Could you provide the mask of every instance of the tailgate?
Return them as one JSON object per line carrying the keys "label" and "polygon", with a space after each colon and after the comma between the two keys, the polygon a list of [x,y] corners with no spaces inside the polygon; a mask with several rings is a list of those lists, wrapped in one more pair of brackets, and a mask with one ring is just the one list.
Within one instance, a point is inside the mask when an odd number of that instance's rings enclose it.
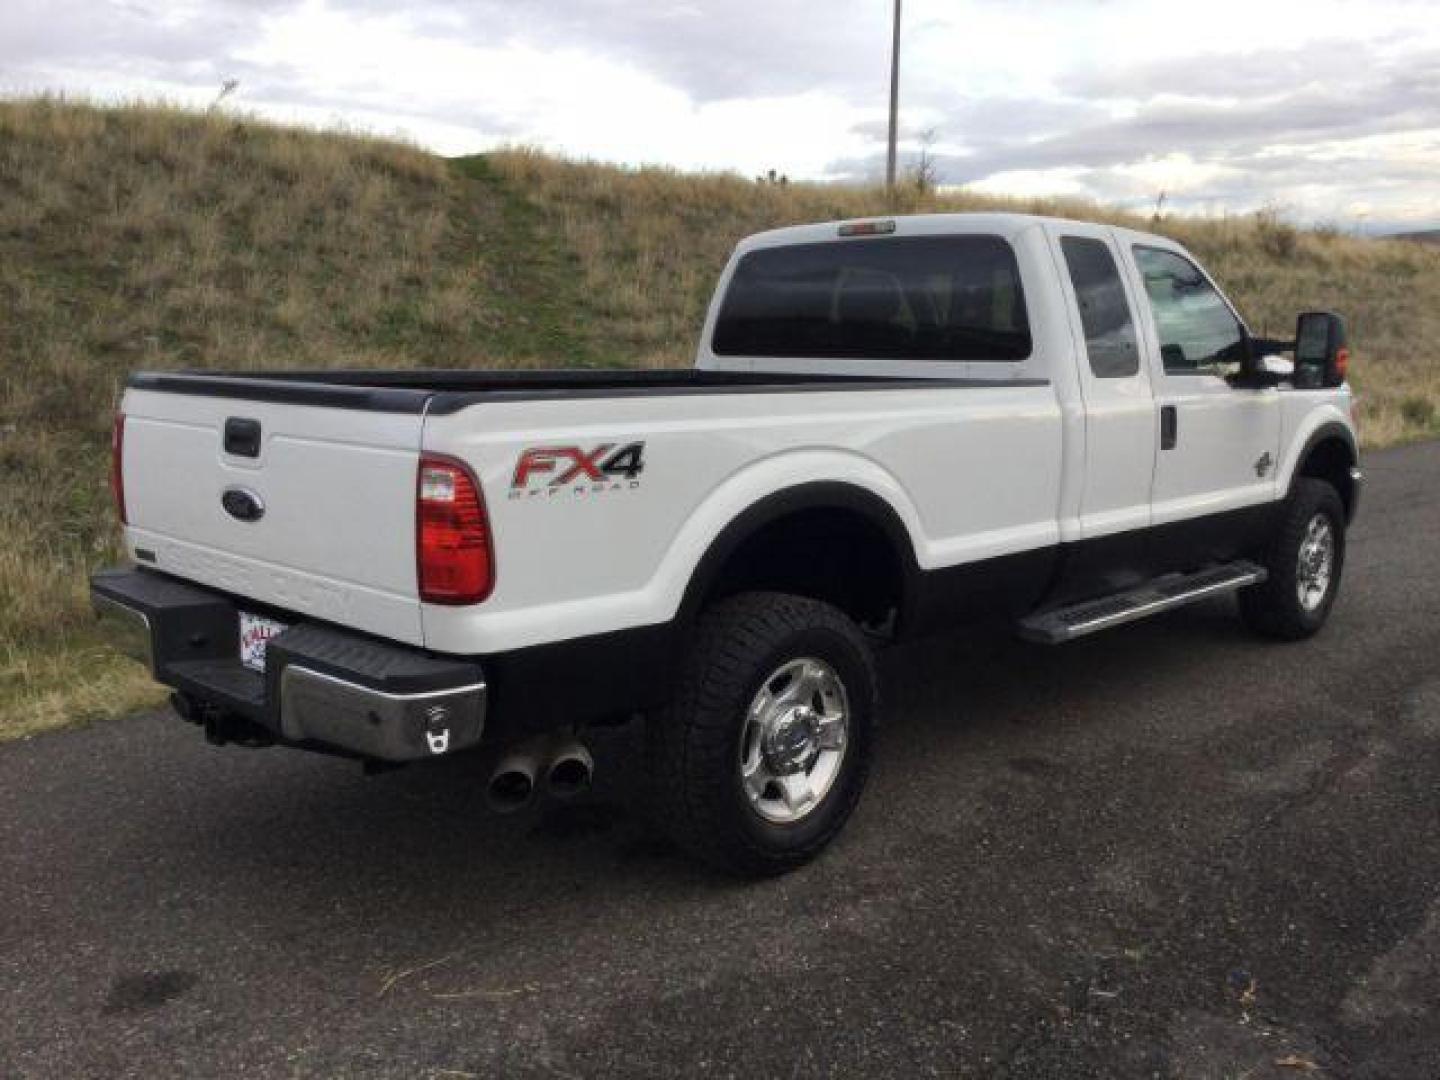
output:
{"label": "tailgate", "polygon": [[416,472],[423,419],[422,412],[339,407],[298,402],[132,389],[124,397],[123,478],[128,519],[127,544],[136,562],[255,601],[413,644],[422,642],[415,555]]}

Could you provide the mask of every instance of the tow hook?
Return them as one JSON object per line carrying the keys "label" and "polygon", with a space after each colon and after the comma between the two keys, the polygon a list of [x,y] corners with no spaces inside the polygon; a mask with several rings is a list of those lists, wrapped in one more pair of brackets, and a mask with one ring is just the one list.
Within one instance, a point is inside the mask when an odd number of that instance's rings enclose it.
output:
{"label": "tow hook", "polygon": [[451,714],[448,706],[441,704],[429,706],[426,712],[425,736],[430,753],[434,756],[442,755],[448,751],[450,743],[450,730]]}

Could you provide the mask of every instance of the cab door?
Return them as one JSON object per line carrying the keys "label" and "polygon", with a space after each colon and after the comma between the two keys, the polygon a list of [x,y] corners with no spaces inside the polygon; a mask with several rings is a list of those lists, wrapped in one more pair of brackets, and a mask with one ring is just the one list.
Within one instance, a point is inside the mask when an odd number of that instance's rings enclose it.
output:
{"label": "cab door", "polygon": [[1080,508],[1080,535],[1086,541],[1123,533],[1144,531],[1151,523],[1151,494],[1157,433],[1155,405],[1148,364],[1143,363],[1132,287],[1120,270],[1121,261],[1111,229],[1068,222],[1051,233],[1079,358],[1079,383],[1085,410],[1085,465]]}
{"label": "cab door", "polygon": [[1150,367],[1144,362],[1133,283],[1125,272],[1114,232],[1106,227],[1067,222],[1048,229],[1077,356],[1076,376],[1084,411],[1083,477],[1080,484],[1079,541],[1068,545],[1062,574],[1050,596],[1054,602],[1115,592],[1135,585],[1153,575],[1148,543],[1157,427]]}
{"label": "cab door", "polygon": [[1128,254],[1146,307],[1143,323],[1159,415],[1151,516],[1165,561],[1176,569],[1237,554],[1246,548],[1262,520],[1259,512],[1274,500],[1281,420],[1278,390],[1233,386],[1227,377],[1238,373],[1248,343],[1245,328],[1229,303],[1199,267],[1183,253],[1149,240],[1135,243]]}

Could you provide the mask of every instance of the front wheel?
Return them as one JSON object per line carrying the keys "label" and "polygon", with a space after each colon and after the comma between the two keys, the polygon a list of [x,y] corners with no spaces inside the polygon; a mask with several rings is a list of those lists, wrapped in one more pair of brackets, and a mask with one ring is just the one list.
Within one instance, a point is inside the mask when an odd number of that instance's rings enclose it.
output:
{"label": "front wheel", "polygon": [[1251,628],[1267,637],[1293,641],[1310,637],[1324,625],[1338,592],[1345,558],[1345,513],[1340,497],[1332,485],[1312,478],[1299,478],[1282,510],[1280,523],[1260,561],[1270,573],[1267,582],[1243,590],[1239,597],[1242,616]]}
{"label": "front wheel", "polygon": [[690,853],[735,872],[756,876],[783,873],[811,860],[838,834],[857,804],[869,770],[878,705],[877,678],[870,650],[858,627],[840,611],[822,602],[787,594],[749,593],[725,600],[703,615],[671,704],[650,723],[648,761],[658,825]]}

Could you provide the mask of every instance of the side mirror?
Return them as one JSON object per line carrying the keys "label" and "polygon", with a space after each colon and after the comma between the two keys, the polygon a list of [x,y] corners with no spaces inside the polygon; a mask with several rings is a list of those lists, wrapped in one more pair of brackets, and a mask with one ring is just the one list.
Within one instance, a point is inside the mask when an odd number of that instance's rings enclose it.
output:
{"label": "side mirror", "polygon": [[1292,347],[1292,343],[1256,338],[1246,338],[1245,343],[1245,357],[1241,370],[1228,380],[1232,386],[1239,388],[1262,389],[1273,388],[1293,377],[1296,368],[1292,362],[1276,354],[1277,349]]}
{"label": "side mirror", "polygon": [[1240,358],[1239,370],[1227,377],[1227,382],[1234,388],[1262,389],[1273,388],[1293,375],[1294,366],[1276,353],[1293,348],[1293,343],[1257,337],[1244,333],[1238,350]]}
{"label": "side mirror", "polygon": [[1294,383],[1299,389],[1341,386],[1347,377],[1350,356],[1344,322],[1338,315],[1328,312],[1305,312],[1298,317],[1295,346]]}

